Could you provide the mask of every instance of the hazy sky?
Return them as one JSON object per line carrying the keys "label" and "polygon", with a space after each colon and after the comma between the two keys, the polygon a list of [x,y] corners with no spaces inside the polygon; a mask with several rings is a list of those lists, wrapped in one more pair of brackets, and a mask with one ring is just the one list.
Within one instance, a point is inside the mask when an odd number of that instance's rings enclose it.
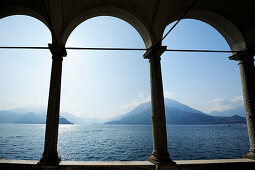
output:
{"label": "hazy sky", "polygon": [[[63,61],[61,104],[61,110],[69,112],[75,115],[84,117],[109,118],[129,111],[141,103],[150,100],[149,60],[143,59],[144,51],[78,51],[68,50],[68,55]],[[165,52],[161,58],[164,89],[165,96],[205,112],[227,110],[242,105],[242,98],[240,78],[237,63],[227,59],[232,54],[216,53],[185,53]],[[0,49],[0,110],[18,108],[46,108],[48,96],[51,65],[51,53],[47,50],[14,50]],[[67,42],[67,47],[115,47],[146,48],[139,34],[131,25],[120,19],[111,17],[95,17],[80,24],[71,34]],[[182,20],[163,42],[170,49],[197,49],[230,50],[228,45],[222,36],[212,27],[202,22],[195,20]],[[47,27],[39,21],[31,17],[25,16],[12,16],[0,19],[0,46],[47,46],[51,41],[51,36]]]}

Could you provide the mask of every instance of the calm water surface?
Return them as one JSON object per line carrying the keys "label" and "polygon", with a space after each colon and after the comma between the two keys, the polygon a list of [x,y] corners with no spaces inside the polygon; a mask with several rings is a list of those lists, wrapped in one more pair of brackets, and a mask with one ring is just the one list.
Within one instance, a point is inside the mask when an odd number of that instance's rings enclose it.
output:
{"label": "calm water surface", "polygon": [[[89,161],[99,161],[140,160],[144,160],[151,155],[152,147],[152,137],[151,126],[141,125],[67,125],[60,125],[59,131],[58,150],[59,154],[63,160]],[[248,152],[249,146],[247,127],[238,124],[238,125],[167,125],[169,152],[173,160],[197,159],[211,159],[234,158],[241,158],[244,154]],[[25,159],[38,160],[43,152],[45,125],[13,124],[0,124],[0,157],[7,159]]]}

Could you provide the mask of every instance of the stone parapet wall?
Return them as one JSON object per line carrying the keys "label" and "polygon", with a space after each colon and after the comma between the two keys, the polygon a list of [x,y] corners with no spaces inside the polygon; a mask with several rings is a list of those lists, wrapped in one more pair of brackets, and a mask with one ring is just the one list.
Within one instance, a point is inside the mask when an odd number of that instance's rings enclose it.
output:
{"label": "stone parapet wall", "polygon": [[[38,166],[36,160],[8,160],[0,159],[0,170],[23,170],[36,169],[51,170],[55,169],[62,170],[77,170],[81,169],[92,170],[96,169],[97,170],[108,170],[112,169],[117,170],[151,170],[156,169],[156,166],[150,162],[146,161],[63,161],[57,166]],[[160,170],[167,169],[172,170],[170,169],[187,170],[213,170],[217,169],[246,170],[254,170],[255,164],[255,160],[245,159],[220,159],[216,160],[193,160],[175,161],[178,167],[158,166],[157,169]]]}

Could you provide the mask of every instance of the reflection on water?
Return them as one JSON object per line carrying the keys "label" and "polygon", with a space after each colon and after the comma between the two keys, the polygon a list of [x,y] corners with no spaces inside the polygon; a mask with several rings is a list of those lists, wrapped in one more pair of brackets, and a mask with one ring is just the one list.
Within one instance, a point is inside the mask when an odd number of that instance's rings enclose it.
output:
{"label": "reflection on water", "polygon": [[[152,137],[151,126],[141,125],[89,125],[91,126],[71,124],[73,125],[60,125],[59,129],[58,148],[59,154],[63,160],[74,160],[78,161],[85,160],[95,161],[130,160],[144,160],[151,154],[152,148]],[[194,125],[190,126],[186,125],[167,125],[168,137],[168,145],[171,158],[175,160],[192,159],[209,159],[232,158],[241,158],[244,154],[248,152],[249,146],[247,128],[240,125]],[[43,152],[45,125],[10,124],[0,124],[0,157],[8,159],[25,159],[38,160]]]}

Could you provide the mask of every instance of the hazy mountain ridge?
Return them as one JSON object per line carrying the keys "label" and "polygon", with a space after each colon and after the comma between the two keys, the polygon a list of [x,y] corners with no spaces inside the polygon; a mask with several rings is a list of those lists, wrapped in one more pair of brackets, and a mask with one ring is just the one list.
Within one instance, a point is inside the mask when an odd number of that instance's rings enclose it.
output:
{"label": "hazy mountain ridge", "polygon": [[214,111],[209,113],[209,115],[224,117],[228,116],[227,117],[231,116],[236,115],[243,117],[247,116],[245,115],[245,111],[244,106],[240,106],[232,109],[231,109],[223,111],[219,112],[221,111]]}
{"label": "hazy mountain ridge", "polygon": [[12,112],[7,110],[3,110],[1,111],[0,112],[0,123],[12,123],[18,121],[23,115],[24,114]]}
{"label": "hazy mountain ridge", "polygon": [[[30,124],[45,124],[46,122],[46,115],[42,113],[35,113],[31,112],[27,113],[17,113],[10,111],[9,111],[4,110],[0,111],[0,123],[13,123]],[[73,124],[73,123],[69,121],[65,118],[64,117],[60,117],[59,120],[59,124]]]}
{"label": "hazy mountain ridge", "polygon": [[[165,106],[166,120],[167,124],[224,124],[241,123],[245,123],[246,121],[244,117],[237,116],[228,117],[224,117],[214,116],[208,115],[202,112],[185,105],[178,102],[174,100],[165,98]],[[129,112],[121,116],[120,119],[106,122],[106,124],[151,124],[151,113],[150,102],[146,102],[136,107],[136,108]]]}
{"label": "hazy mountain ridge", "polygon": [[[1,110],[0,113],[0,123],[9,123],[22,122],[22,120],[19,121],[19,119],[23,116],[28,113],[33,113],[37,115],[36,117],[34,114],[33,118],[38,119],[38,115],[40,117],[44,116],[43,117],[39,122],[44,122],[43,120],[46,120],[46,108],[14,108],[16,109],[6,110]],[[60,123],[65,124],[68,122],[75,124],[98,124],[104,123],[104,121],[100,119],[92,118],[84,118],[78,117],[72,114],[67,112],[61,111],[60,114],[60,120],[59,118]],[[33,122],[34,121],[28,120],[29,122]]]}

